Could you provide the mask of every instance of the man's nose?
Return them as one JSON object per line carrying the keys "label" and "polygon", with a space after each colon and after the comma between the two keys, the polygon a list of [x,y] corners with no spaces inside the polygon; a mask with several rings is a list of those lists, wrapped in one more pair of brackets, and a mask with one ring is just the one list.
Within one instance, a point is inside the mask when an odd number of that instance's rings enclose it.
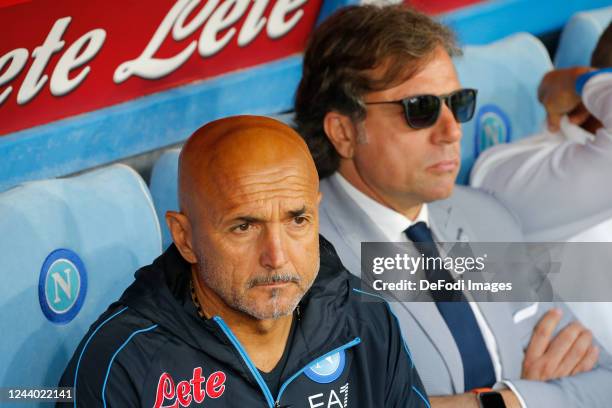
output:
{"label": "man's nose", "polygon": [[286,238],[283,238],[282,229],[280,226],[269,226],[266,230],[262,237],[260,260],[260,264],[267,269],[278,269],[284,266],[288,261],[285,245]]}
{"label": "man's nose", "polygon": [[443,104],[438,120],[435,125],[432,133],[433,143],[436,144],[445,144],[454,143],[460,140],[462,135],[461,125],[456,120],[450,108],[445,104]]}

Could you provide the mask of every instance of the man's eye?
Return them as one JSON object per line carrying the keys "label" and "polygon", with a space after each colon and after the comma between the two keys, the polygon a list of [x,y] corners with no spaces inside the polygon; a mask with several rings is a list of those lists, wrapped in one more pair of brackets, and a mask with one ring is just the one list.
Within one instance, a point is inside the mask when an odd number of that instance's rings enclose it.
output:
{"label": "man's eye", "polygon": [[298,217],[294,217],[294,221],[297,225],[301,225],[304,224],[307,220],[307,218],[302,216],[296,216]]}
{"label": "man's eye", "polygon": [[249,230],[251,226],[252,225],[248,223],[244,223],[234,227],[234,231],[243,232],[245,232]]}

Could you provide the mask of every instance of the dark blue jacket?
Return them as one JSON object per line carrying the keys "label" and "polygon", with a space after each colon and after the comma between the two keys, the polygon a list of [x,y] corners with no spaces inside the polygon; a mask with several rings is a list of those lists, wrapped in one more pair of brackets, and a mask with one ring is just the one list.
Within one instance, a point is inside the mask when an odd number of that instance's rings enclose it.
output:
{"label": "dark blue jacket", "polygon": [[60,386],[74,386],[75,403],[62,406],[95,407],[242,407],[368,408],[391,407],[404,408],[429,407],[422,385],[400,333],[397,322],[385,303],[357,289],[359,282],[344,269],[331,244],[321,238],[321,267],[315,282],[300,303],[300,312],[292,342],[288,347],[287,365],[281,375],[281,386],[277,395],[273,395],[235,336],[219,316],[204,321],[198,316],[191,302],[189,286],[190,267],[173,245],[150,265],[136,272],[136,280],[114,304],[93,324],[75,352],[60,382]]}

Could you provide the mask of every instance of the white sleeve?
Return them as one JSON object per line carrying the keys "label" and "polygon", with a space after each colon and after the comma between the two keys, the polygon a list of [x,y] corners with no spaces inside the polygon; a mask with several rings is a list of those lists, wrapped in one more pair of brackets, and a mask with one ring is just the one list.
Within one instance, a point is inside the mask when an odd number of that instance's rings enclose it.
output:
{"label": "white sleeve", "polygon": [[584,87],[582,96],[584,104],[591,113],[602,122],[603,128],[598,131],[597,136],[602,131],[606,132],[609,138],[612,130],[612,73],[601,73],[590,78]]}
{"label": "white sleeve", "polygon": [[[531,142],[506,145],[497,147],[478,161],[472,178],[474,186],[491,192],[519,217],[527,240],[537,241],[564,240],[600,222],[612,217],[612,184],[609,180],[612,173],[612,73],[602,73],[589,79],[584,86],[583,101],[588,110],[602,122],[604,127],[598,130],[594,139],[585,143],[578,143],[544,135]],[[482,174],[478,175],[479,169],[487,170]],[[486,165],[487,160],[495,165]]]}

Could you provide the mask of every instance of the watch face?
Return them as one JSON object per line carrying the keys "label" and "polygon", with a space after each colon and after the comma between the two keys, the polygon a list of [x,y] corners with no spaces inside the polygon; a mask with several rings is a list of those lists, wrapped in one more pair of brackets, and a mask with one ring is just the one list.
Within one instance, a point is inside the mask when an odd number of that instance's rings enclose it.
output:
{"label": "watch face", "polygon": [[482,408],[506,408],[503,398],[500,393],[496,392],[485,392],[478,395]]}

